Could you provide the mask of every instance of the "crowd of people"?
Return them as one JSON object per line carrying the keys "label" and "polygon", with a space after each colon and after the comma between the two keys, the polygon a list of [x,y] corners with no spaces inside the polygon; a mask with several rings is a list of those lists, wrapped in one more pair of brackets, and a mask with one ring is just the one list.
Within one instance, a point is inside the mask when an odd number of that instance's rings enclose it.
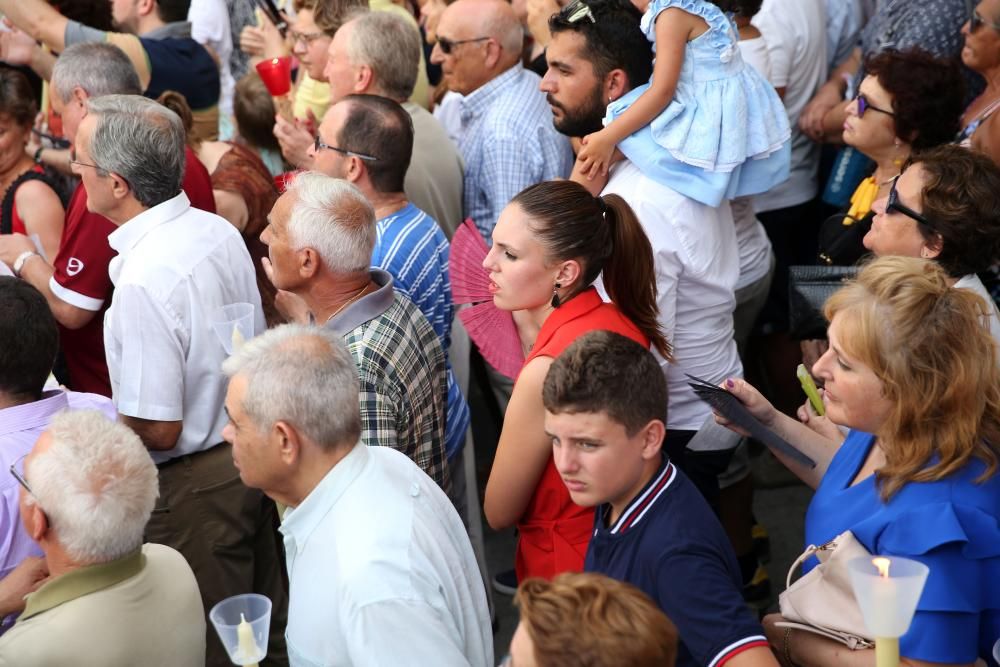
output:
{"label": "crowd of people", "polygon": [[[812,490],[803,546],[852,544],[863,553],[913,559],[929,567],[926,585],[898,648],[906,665],[998,665],[1000,622],[1000,0],[180,0],[112,0],[109,11],[71,0],[0,0],[0,458],[0,649],[0,665],[229,665],[232,658],[207,618],[215,605],[241,593],[261,593],[272,603],[264,666],[369,665],[787,667],[877,663],[871,633],[838,642],[821,622],[793,615],[789,588],[777,614],[753,507],[753,459],[773,456]],[[482,524],[517,531],[512,571],[488,570]],[[520,619],[509,646],[496,643],[497,593],[512,595]],[[501,416],[496,450],[477,466],[472,425]],[[770,449],[749,434],[747,418],[799,451]],[[800,267],[835,284],[805,306],[791,294],[817,294]],[[820,398],[805,399],[795,369],[804,362]],[[742,418],[705,398],[711,390],[746,409]],[[811,588],[812,606],[852,615]],[[814,579],[831,570],[811,556],[802,567]],[[826,330],[795,327],[804,307]]]}

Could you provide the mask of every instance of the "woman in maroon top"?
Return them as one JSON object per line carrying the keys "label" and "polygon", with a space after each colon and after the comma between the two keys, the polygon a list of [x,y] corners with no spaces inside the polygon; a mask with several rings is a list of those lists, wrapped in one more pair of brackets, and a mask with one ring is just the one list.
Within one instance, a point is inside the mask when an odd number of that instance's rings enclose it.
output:
{"label": "woman in maroon top", "polygon": [[[593,523],[593,510],[575,506],[553,465],[551,439],[545,433],[542,385],[551,362],[578,337],[591,330],[610,330],[655,348],[669,360],[670,349],[657,321],[654,261],[649,241],[629,205],[617,195],[594,197],[578,184],[568,181],[550,181],[531,186],[517,195],[501,214],[493,233],[493,246],[483,265],[490,273],[495,306],[513,312],[527,357],[514,386],[490,477],[487,485],[484,508],[488,522],[495,530],[517,524],[519,535],[515,566],[519,581],[530,576],[551,577],[561,572],[581,570]],[[592,285],[603,271],[603,284],[613,303],[605,303]]]}
{"label": "woman in maroon top", "polygon": [[57,194],[43,174],[42,170],[25,151],[37,110],[32,90],[25,76],[16,70],[4,68],[0,70],[0,194],[0,233],[6,234],[15,233],[36,236],[48,260],[52,261],[57,254],[63,229],[64,209]]}

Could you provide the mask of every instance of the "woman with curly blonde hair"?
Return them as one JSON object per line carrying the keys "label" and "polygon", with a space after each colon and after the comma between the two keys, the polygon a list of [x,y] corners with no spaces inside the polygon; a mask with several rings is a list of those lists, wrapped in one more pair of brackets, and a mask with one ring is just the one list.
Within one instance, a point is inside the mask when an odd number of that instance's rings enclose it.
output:
{"label": "woman with curly blonde hair", "polygon": [[677,631],[673,624],[645,593],[630,585],[596,573],[564,573],[550,581],[539,578],[529,578],[520,585],[515,597],[521,619],[510,646],[510,656],[501,664],[519,667],[616,667],[623,664],[632,667],[673,667],[677,650]]}
{"label": "woman with curly blonde hair", "polygon": [[[760,420],[817,461],[815,470],[785,461],[788,467],[817,490],[806,515],[805,536],[807,544],[824,544],[848,529],[869,552],[909,557],[929,565],[930,574],[910,629],[901,639],[901,653],[910,663],[968,664],[991,655],[1000,630],[1000,477],[996,474],[1000,457],[1000,378],[995,341],[982,323],[989,305],[979,294],[958,287],[938,262],[897,256],[878,259],[862,269],[856,280],[834,294],[825,305],[830,347],[813,367],[813,374],[825,382],[824,404],[830,421],[852,429],[843,443],[830,442],[792,418],[779,413],[753,387],[739,380],[727,381],[727,387]],[[875,664],[874,650],[845,652],[843,646],[814,635],[774,627],[777,615],[766,617],[764,626],[778,654],[798,665]]]}

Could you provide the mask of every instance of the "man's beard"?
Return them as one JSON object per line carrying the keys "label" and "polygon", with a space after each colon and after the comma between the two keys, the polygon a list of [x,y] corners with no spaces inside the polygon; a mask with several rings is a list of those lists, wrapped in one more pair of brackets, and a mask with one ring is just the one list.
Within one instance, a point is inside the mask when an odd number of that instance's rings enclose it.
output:
{"label": "man's beard", "polygon": [[600,86],[595,86],[592,96],[579,107],[571,110],[556,102],[551,95],[547,95],[547,100],[550,105],[559,109],[563,112],[562,118],[554,121],[555,129],[566,136],[575,137],[582,137],[601,130],[603,126],[602,121],[605,114],[606,106],[603,101]]}

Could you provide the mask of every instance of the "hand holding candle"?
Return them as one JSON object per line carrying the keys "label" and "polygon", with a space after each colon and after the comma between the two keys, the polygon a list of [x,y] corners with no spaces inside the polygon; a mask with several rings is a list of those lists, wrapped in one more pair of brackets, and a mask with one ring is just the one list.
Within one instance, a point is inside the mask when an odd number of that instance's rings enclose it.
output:
{"label": "hand holding candle", "polygon": [[291,86],[291,56],[282,56],[264,60],[256,65],[256,69],[267,89],[274,99],[279,115],[293,123],[294,119],[292,111]]}

